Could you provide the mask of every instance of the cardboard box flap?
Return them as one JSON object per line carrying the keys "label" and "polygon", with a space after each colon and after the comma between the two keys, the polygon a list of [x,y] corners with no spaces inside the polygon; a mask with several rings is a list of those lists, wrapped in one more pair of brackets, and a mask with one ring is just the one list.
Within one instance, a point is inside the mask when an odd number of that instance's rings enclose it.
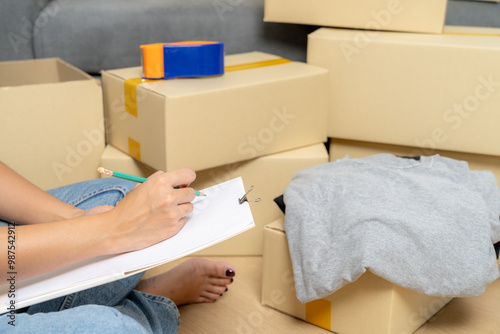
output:
{"label": "cardboard box flap", "polygon": [[294,150],[291,150],[267,156],[270,159],[281,159],[285,158],[286,159],[290,158],[297,159],[302,159],[319,158],[324,156],[325,150],[325,145],[322,143],[314,145],[298,148]]}
{"label": "cardboard box flap", "polygon": [[32,85],[58,83],[71,81],[88,80],[93,78],[84,72],[64,62],[57,58],[47,58],[47,59],[4,62],[0,63],[0,87],[11,87],[27,85]]}
{"label": "cardboard box flap", "polygon": [[268,229],[274,230],[280,232],[285,233],[284,222],[284,218],[283,218],[273,221],[273,222],[266,225],[265,228]]}

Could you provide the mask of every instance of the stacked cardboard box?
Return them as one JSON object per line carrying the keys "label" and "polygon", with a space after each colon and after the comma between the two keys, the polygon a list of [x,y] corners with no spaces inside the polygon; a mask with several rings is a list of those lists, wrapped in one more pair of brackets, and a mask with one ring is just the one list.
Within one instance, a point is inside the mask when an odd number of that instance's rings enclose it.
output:
{"label": "stacked cardboard box", "polygon": [[441,33],[443,28],[448,0],[421,0],[417,1],[409,0],[313,0],[306,1],[295,0],[265,0],[264,21],[306,24],[329,27],[338,27],[371,30],[377,30],[431,33]]}
{"label": "stacked cardboard box", "polygon": [[102,160],[102,166],[137,175],[148,176],[155,170],[169,171],[184,167],[193,168],[197,173],[197,180],[191,185],[199,190],[241,175],[246,188],[255,186],[248,198],[262,198],[259,203],[250,203],[256,228],[236,237],[202,251],[202,255],[262,255],[263,227],[282,215],[272,200],[281,194],[295,171],[328,161],[328,154],[325,146],[328,81],[327,70],[316,66],[287,60],[277,56],[258,52],[225,56],[226,74],[215,77],[150,81],[142,81],[142,69],[138,67],[106,71],[102,72],[108,146]]}
{"label": "stacked cardboard box", "polygon": [[[370,1],[316,0],[310,2],[275,0],[266,0],[265,17],[267,21],[310,24],[323,26],[308,36],[308,63],[328,69],[330,89],[327,134],[330,139],[330,162],[345,156],[360,157],[383,152],[401,155],[430,155],[437,154],[468,161],[472,169],[491,169],[500,181],[500,145],[500,132],[495,129],[500,122],[500,113],[496,110],[500,102],[500,67],[495,65],[500,55],[500,31],[494,29],[455,27],[444,27],[444,21],[447,1],[375,0]],[[265,227],[264,252],[263,303],[337,333],[358,333],[368,331],[380,333],[412,333],[450,300],[426,296],[402,289],[367,272],[357,281],[314,303],[302,304],[294,297],[293,276],[282,220]],[[423,317],[415,317],[421,309],[428,310]],[[275,300],[287,300],[276,304]]]}
{"label": "stacked cardboard box", "polygon": [[500,121],[500,113],[496,110],[500,100],[500,68],[494,64],[500,55],[499,36],[500,30],[462,27],[446,27],[445,33],[439,35],[378,32],[360,45],[358,36],[367,32],[342,29],[320,29],[309,36],[308,62],[330,69],[330,108],[328,116],[328,136],[334,138],[398,145],[419,147],[426,156],[438,149],[496,156],[500,155],[500,134],[496,128]]}
{"label": "stacked cardboard box", "polygon": [[97,169],[105,144],[101,85],[92,77],[59,59],[48,59],[6,62],[0,63],[0,122],[1,126],[0,137],[0,160],[44,190],[98,177]]}

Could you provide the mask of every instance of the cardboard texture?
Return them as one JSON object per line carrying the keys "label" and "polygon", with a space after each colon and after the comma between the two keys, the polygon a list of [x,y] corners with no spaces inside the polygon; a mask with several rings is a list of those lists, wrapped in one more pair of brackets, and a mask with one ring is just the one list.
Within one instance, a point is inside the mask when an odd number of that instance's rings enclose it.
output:
{"label": "cardboard texture", "polygon": [[[248,195],[249,200],[261,198],[260,202],[250,204],[252,213],[256,227],[240,235],[196,253],[201,256],[224,255],[262,255],[263,235],[263,229],[265,225],[283,216],[273,199],[283,194],[285,188],[291,180],[293,173],[305,168],[328,162],[328,153],[324,144],[317,144],[311,146],[265,156],[245,161],[222,166],[197,172],[197,179],[190,185],[196,189],[203,189],[222,182],[241,176],[247,190],[253,185],[254,189]],[[128,155],[108,145],[101,160],[102,166],[134,175],[147,177],[154,172],[142,163],[136,161]]]}
{"label": "cardboard texture", "polygon": [[282,218],[264,227],[263,277],[262,290],[262,303],[276,309],[336,333],[343,334],[371,333],[388,334],[412,333],[449,302],[451,298],[428,296],[396,285],[373,274],[368,271],[357,280],[345,286],[325,298],[303,304],[296,297],[293,276],[293,271],[286,237],[284,229],[284,219]]}
{"label": "cardboard texture", "polygon": [[409,0],[312,0],[308,1],[296,0],[265,0],[264,13],[264,21],[315,25],[329,27],[355,28],[360,29],[433,33],[441,33],[444,25],[448,0],[421,0],[417,1]]}
{"label": "cardboard texture", "polygon": [[0,145],[0,159],[5,163],[30,181],[44,190],[99,177],[96,170],[105,145],[102,92],[99,82],[80,70],[56,58],[6,62],[0,63],[0,141],[5,144]]}
{"label": "cardboard texture", "polygon": [[401,156],[412,156],[433,155],[438,154],[445,157],[468,162],[470,170],[488,170],[494,173],[497,179],[498,184],[500,185],[500,156],[492,156],[440,150],[425,150],[414,147],[392,145],[355,141],[330,138],[329,151],[330,157],[329,161],[334,161],[342,158],[347,155],[352,158],[360,158],[375,154],[384,153],[388,153]]}
{"label": "cardboard texture", "polygon": [[366,31],[322,28],[309,35],[308,62],[330,70],[330,109],[328,115],[328,137],[418,147],[430,150],[437,149],[500,156],[500,132],[497,128],[500,123],[500,67],[494,65],[500,56],[500,37],[491,34],[492,29],[485,29],[483,34],[478,33],[481,28],[447,27],[445,34],[439,35],[386,32],[371,33]]}
{"label": "cardboard texture", "polygon": [[226,73],[219,77],[147,81],[141,82],[141,67],[121,69],[102,72],[108,143],[148,165],[156,169],[169,171],[184,167],[200,170],[211,168],[326,141],[327,71],[318,67],[297,62],[291,62],[276,56],[258,52],[225,56]]}

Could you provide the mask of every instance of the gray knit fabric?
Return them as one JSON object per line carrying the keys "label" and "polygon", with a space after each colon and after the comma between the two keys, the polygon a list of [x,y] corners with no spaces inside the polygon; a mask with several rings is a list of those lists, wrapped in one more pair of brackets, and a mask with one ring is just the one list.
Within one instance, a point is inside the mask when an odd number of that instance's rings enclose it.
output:
{"label": "gray knit fabric", "polygon": [[500,276],[492,243],[500,240],[500,193],[494,175],[488,171],[470,171],[467,163],[435,155],[417,160],[402,158],[387,154],[379,154],[359,159],[344,158],[337,161],[312,167],[296,173],[284,192],[286,208],[285,225],[293,266],[297,296],[302,303],[324,297],[358,278],[368,269],[375,274],[393,283],[428,295],[445,296],[472,296],[481,294],[486,286]]}

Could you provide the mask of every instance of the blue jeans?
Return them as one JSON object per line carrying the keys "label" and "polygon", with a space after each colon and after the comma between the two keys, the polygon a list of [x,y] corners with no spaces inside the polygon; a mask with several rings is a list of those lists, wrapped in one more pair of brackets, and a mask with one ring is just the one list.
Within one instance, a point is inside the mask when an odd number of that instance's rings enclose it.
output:
{"label": "blue jeans", "polygon": [[[175,304],[167,298],[143,293],[134,289],[142,277],[142,273],[133,276],[90,289],[31,306],[27,309],[15,315],[15,327],[8,324],[11,319],[8,314],[0,315],[0,333],[14,332],[19,333],[138,333],[178,333],[180,314]],[[55,189],[48,192],[64,201],[77,207],[86,210],[99,205],[115,205],[135,186],[133,182],[112,178],[83,182]]]}

